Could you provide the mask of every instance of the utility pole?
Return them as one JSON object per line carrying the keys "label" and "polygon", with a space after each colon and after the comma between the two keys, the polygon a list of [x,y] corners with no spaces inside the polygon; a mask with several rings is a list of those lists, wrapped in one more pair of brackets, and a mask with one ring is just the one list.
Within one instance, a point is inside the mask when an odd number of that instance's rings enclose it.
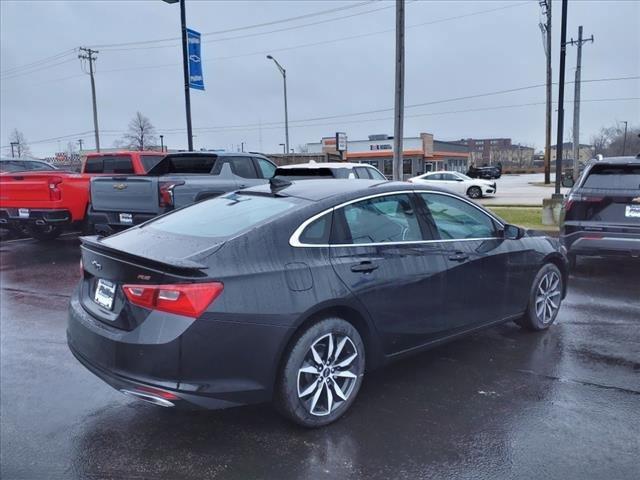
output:
{"label": "utility pole", "polygon": [[15,157],[14,147],[19,145],[19,142],[10,142],[11,148],[11,154],[12,158],[16,158]]}
{"label": "utility pole", "polygon": [[624,156],[626,152],[626,144],[628,121],[623,121],[624,124],[625,122],[624,136],[623,141],[623,145],[622,156]]}
{"label": "utility pole", "polygon": [[91,82],[94,126],[95,140],[96,151],[100,152],[99,130],[98,125],[97,107],[94,74],[94,67],[93,65],[96,60],[96,56],[99,52],[90,48],[79,47],[79,51],[84,52],[77,57],[84,60],[88,60],[89,64],[89,71]]}
{"label": "utility pole", "polygon": [[285,155],[289,150],[289,136],[288,117],[287,94],[287,82],[286,69],[271,55],[267,55],[266,58],[273,61],[283,77],[284,87],[284,101],[285,123]]}
{"label": "utility pole", "polygon": [[564,90],[565,82],[566,42],[567,12],[568,0],[562,0],[561,34],[560,51],[559,84],[558,109],[557,134],[556,157],[555,190],[554,198],[558,199],[562,198],[560,191],[562,171],[563,137],[564,115]]}
{"label": "utility pole", "polygon": [[184,86],[185,94],[185,104],[187,125],[188,145],[188,151],[193,151],[193,140],[191,116],[190,91],[189,80],[189,65],[187,41],[186,13],[185,0],[180,0],[181,23],[182,37],[183,63]]}
{"label": "utility pole", "polygon": [[163,138],[164,140],[164,135],[160,134],[162,135],[159,135],[161,143],[161,152],[164,152],[164,143]]}
{"label": "utility pole", "polygon": [[81,139],[78,140],[79,146],[79,153],[81,153],[83,149],[83,140]]}
{"label": "utility pole", "polygon": [[546,24],[539,24],[544,36],[545,43],[544,43],[546,58],[546,109],[545,138],[544,163],[544,180],[545,184],[550,184],[550,154],[552,130],[552,56],[551,58],[552,37],[551,33],[552,29],[552,0],[541,0],[540,4],[546,17]]}
{"label": "utility pole", "polygon": [[394,137],[393,176],[393,180],[399,181],[403,179],[403,126],[404,104],[404,66],[405,56],[404,52],[405,18],[405,0],[396,0],[396,41],[395,64],[395,91],[394,114]]}
{"label": "utility pole", "polygon": [[583,26],[579,25],[578,40],[574,42],[573,37],[568,44],[577,46],[577,59],[575,75],[574,90],[574,102],[573,125],[573,138],[572,142],[573,152],[573,178],[575,182],[578,178],[579,164],[579,155],[580,147],[579,138],[580,116],[580,93],[581,71],[582,44],[595,41],[593,35],[589,38],[583,40]]}

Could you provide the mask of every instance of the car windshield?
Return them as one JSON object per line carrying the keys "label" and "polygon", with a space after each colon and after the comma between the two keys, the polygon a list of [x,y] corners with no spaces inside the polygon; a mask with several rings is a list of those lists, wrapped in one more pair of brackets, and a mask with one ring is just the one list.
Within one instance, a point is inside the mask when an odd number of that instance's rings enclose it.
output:
{"label": "car windshield", "polygon": [[222,241],[255,227],[281,215],[296,205],[293,200],[276,197],[233,193],[225,196],[204,201],[182,209],[151,222],[143,228],[147,228],[179,235],[198,237],[214,238]]}

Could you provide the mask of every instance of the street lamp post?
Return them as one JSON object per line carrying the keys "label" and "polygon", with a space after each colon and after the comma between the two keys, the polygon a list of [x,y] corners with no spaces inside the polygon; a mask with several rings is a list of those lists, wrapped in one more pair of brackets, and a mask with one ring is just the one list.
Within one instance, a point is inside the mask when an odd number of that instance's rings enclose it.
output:
{"label": "street lamp post", "polygon": [[285,155],[289,150],[289,140],[288,119],[287,96],[287,92],[286,71],[273,56],[267,54],[266,58],[272,60],[275,64],[283,77],[284,85],[284,99],[285,121]]}
{"label": "street lamp post", "polygon": [[171,4],[179,2],[180,4],[182,41],[183,63],[184,84],[185,98],[185,105],[187,125],[188,147],[188,151],[193,151],[193,141],[191,115],[190,95],[189,78],[188,52],[187,45],[187,38],[186,15],[185,0],[162,0],[165,2]]}
{"label": "street lamp post", "polygon": [[283,154],[286,155],[286,144],[282,143],[280,143],[279,146],[281,146],[283,149]]}
{"label": "street lamp post", "polygon": [[164,152],[164,143],[163,141],[164,135],[159,135],[161,143],[161,152]]}
{"label": "street lamp post", "polygon": [[15,157],[14,147],[19,145],[19,142],[10,142],[11,148],[11,154],[12,158],[16,158]]}
{"label": "street lamp post", "polygon": [[626,152],[626,143],[628,122],[623,120],[623,123],[625,123],[624,135],[623,142],[622,156],[624,156]]}

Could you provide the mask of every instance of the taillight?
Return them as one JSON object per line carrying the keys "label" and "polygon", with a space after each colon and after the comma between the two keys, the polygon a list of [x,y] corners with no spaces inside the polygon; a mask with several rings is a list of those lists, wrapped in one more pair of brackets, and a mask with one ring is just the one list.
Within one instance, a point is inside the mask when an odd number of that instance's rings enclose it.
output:
{"label": "taillight", "polygon": [[602,201],[604,197],[590,196],[579,194],[574,193],[570,194],[565,203],[565,212],[567,212],[571,209],[572,205],[576,202],[581,202],[596,203]]}
{"label": "taillight", "polygon": [[182,181],[160,181],[158,185],[159,191],[159,207],[170,207],[174,205],[173,189],[177,186],[183,185],[186,182]]}
{"label": "taillight", "polygon": [[59,177],[50,177],[48,181],[50,200],[55,201],[61,200],[62,196],[62,193],[58,186],[63,180]]}
{"label": "taillight", "polygon": [[133,304],[153,310],[157,310],[195,318],[199,317],[223,291],[223,284],[218,282],[208,283],[155,285],[137,285],[129,284],[122,287],[127,299]]}

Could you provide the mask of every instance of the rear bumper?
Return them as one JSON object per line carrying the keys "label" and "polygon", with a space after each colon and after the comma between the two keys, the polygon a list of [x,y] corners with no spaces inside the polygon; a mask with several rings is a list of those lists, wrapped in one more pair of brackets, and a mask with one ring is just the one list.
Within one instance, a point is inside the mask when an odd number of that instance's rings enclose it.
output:
{"label": "rear bumper", "polygon": [[43,225],[47,225],[51,224],[60,225],[68,224],[72,223],[72,216],[69,210],[63,209],[28,209],[28,216],[20,216],[18,208],[0,208],[0,225],[26,225],[30,224]]}
{"label": "rear bumper", "polygon": [[640,257],[640,236],[631,234],[611,233],[605,232],[601,233],[579,231],[568,234],[560,235],[561,243],[566,247],[569,254],[577,255],[612,256],[627,256]]}
{"label": "rear bumper", "polygon": [[203,317],[195,320],[184,317],[154,312],[138,327],[130,331],[114,328],[96,319],[81,306],[77,289],[71,298],[68,321],[67,341],[72,354],[90,371],[117,390],[147,394],[154,392],[170,401],[175,407],[190,408],[218,409],[267,401],[271,399],[274,377],[280,352],[290,332],[286,328],[245,323],[210,320]]}
{"label": "rear bumper", "polygon": [[[88,215],[88,220],[91,226],[92,225],[95,232],[102,235],[109,235],[143,223],[156,217],[159,214],[143,214],[137,213],[131,214],[132,218],[132,223],[123,223],[120,219],[120,212],[97,212],[91,209],[90,208]],[[121,212],[125,214],[129,212]]]}

